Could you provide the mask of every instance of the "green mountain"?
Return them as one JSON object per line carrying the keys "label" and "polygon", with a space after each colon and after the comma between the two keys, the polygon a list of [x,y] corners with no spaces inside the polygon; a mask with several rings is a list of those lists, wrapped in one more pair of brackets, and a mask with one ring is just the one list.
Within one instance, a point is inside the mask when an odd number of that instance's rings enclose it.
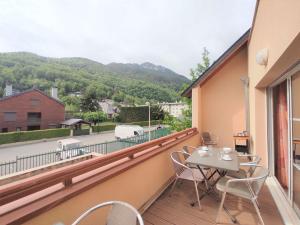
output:
{"label": "green mountain", "polygon": [[105,98],[114,99],[117,101],[144,102],[148,100],[153,101],[174,101],[178,99],[178,91],[184,83],[191,82],[187,78],[174,72],[170,69],[147,62],[142,64],[129,64],[113,63],[106,65],[100,63],[86,58],[57,58],[43,57],[32,53],[24,52],[16,52],[12,53],[0,53],[0,95],[7,82],[12,83],[14,88],[21,91],[35,87],[47,92],[54,85],[58,87],[60,97],[76,92],[84,93],[86,90],[91,89],[97,90],[98,98]]}

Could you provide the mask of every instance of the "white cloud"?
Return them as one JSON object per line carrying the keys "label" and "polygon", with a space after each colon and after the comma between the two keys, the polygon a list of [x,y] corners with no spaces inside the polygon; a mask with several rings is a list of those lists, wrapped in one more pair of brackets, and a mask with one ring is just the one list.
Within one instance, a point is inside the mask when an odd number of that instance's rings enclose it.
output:
{"label": "white cloud", "polygon": [[29,51],[46,56],[59,57],[77,56],[90,58],[103,63],[116,62],[132,62],[140,63],[147,61],[166,66],[179,73],[187,75],[190,68],[195,66],[200,60],[203,47],[205,47],[211,52],[211,56],[214,60],[223,52],[251,26],[255,2],[254,0],[162,0],[38,0],[1,0],[0,5],[0,51]]}

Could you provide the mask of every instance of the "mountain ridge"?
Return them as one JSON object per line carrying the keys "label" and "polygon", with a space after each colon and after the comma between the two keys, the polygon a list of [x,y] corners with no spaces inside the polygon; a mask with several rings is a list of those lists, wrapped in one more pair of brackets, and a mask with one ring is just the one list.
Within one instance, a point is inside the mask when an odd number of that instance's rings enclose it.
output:
{"label": "mountain ridge", "polygon": [[48,88],[52,85],[58,86],[60,90],[60,95],[67,95],[70,93],[79,91],[84,92],[87,87],[95,84],[104,97],[111,98],[116,95],[146,100],[163,101],[170,101],[178,99],[178,90],[186,83],[191,82],[187,78],[163,66],[147,62],[139,64],[135,63],[115,63],[104,64],[87,58],[79,57],[64,57],[58,58],[41,56],[37,54],[29,52],[9,52],[5,53],[0,53],[0,88],[4,88],[5,83],[9,82],[21,90],[27,89],[34,86],[44,90]]}

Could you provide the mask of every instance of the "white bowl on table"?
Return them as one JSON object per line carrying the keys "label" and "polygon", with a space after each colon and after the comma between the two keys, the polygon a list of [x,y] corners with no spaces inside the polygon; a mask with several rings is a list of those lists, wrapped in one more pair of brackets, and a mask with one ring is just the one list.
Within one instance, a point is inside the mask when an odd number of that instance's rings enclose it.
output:
{"label": "white bowl on table", "polygon": [[227,161],[231,161],[232,159],[230,155],[226,154],[224,154],[222,158],[223,160]]}
{"label": "white bowl on table", "polygon": [[224,153],[227,154],[232,152],[233,151],[232,148],[226,147],[224,147],[223,150]]}
{"label": "white bowl on table", "polygon": [[210,149],[206,146],[202,146],[198,148],[200,149],[198,150],[207,151]]}
{"label": "white bowl on table", "polygon": [[202,149],[198,150],[198,153],[200,157],[205,157],[209,155],[208,152],[209,151],[204,150],[200,150]]}

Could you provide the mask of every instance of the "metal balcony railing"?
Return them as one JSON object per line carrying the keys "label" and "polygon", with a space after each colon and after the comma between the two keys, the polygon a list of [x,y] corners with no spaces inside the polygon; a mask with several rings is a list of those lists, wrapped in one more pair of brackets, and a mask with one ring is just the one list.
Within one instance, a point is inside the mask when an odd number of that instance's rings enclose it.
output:
{"label": "metal balcony railing", "polygon": [[[60,151],[53,150],[45,153],[33,155],[23,156],[17,156],[16,160],[5,162],[0,163],[0,176],[2,176],[26,170],[33,168],[42,166],[78,156],[93,153],[106,154],[139,144],[143,143],[148,141],[149,135],[150,134],[146,133],[145,134],[124,139],[108,142],[90,145],[87,145],[77,148]],[[156,139],[170,134],[170,129],[161,129],[157,130],[151,131],[151,140]]]}

